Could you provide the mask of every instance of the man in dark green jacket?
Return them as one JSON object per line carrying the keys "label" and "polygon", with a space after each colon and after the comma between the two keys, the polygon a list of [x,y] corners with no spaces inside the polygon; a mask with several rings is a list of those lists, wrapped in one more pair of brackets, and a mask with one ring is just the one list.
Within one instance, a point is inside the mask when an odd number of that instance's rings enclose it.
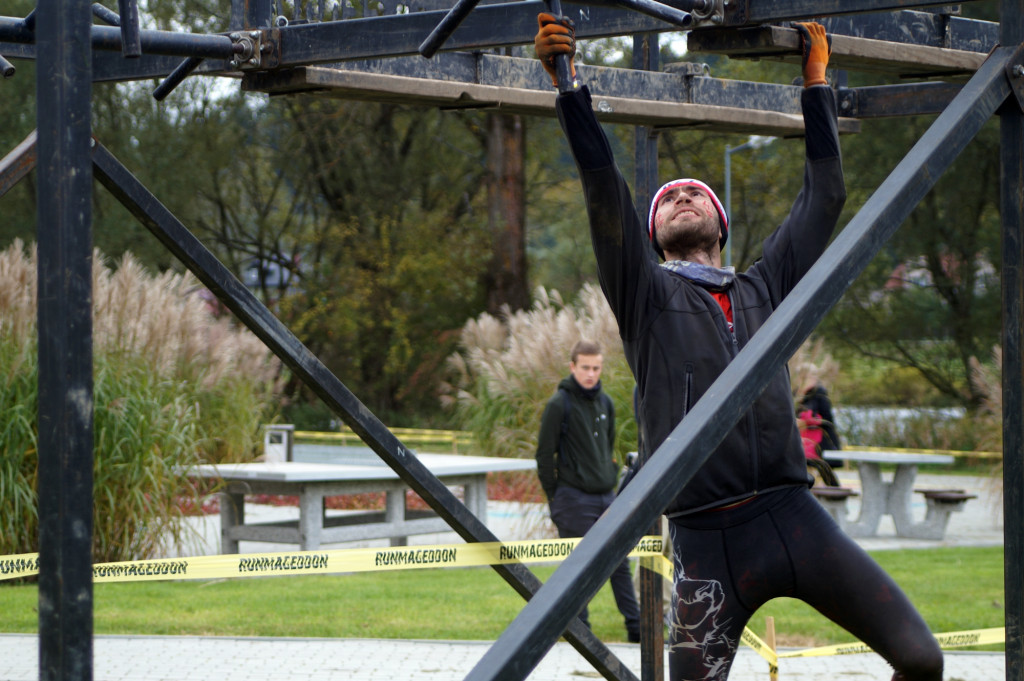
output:
{"label": "man in dark green jacket", "polygon": [[[542,417],[536,455],[539,478],[549,502],[551,516],[561,538],[583,537],[614,499],[619,468],[612,453],[615,436],[614,409],[611,400],[602,392],[600,378],[603,366],[602,350],[599,344],[584,340],[576,343],[571,352],[570,375],[561,381],[555,395],[549,400]],[[629,642],[639,642],[639,609],[628,564],[625,560],[611,576],[610,581],[617,606],[624,619]],[[585,606],[579,617],[589,626],[588,611]]]}

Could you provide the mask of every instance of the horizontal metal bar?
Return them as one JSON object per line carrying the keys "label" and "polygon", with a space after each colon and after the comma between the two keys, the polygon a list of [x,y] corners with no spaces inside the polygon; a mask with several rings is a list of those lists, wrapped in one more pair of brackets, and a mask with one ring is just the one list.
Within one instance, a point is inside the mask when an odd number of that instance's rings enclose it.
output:
{"label": "horizontal metal bar", "polygon": [[[143,53],[219,59],[229,59],[234,53],[232,41],[226,36],[151,30],[140,30],[139,36]],[[118,51],[122,49],[121,29],[117,27],[110,27],[94,25],[91,29],[91,42],[95,49]]]}
{"label": "horizontal metal bar", "polygon": [[[267,69],[351,60],[417,55],[424,39],[446,14],[441,11],[277,27],[264,33],[265,41],[273,53],[263,55],[263,62]],[[529,0],[525,2],[477,6],[445,44],[445,50],[480,50],[501,46],[532,43],[536,28],[536,13],[545,10],[544,2]],[[579,39],[676,30],[670,24],[624,9],[594,6],[579,10],[568,5],[566,11],[574,20]],[[98,80],[125,80],[167,76],[179,62],[144,55],[134,67],[97,54],[94,66]],[[5,52],[3,42],[24,43],[33,41],[32,34],[20,19],[0,17],[0,52],[10,57],[24,56]],[[228,38],[211,36],[218,44],[213,55],[182,48],[159,53],[186,56],[202,56],[218,62],[205,64],[202,73],[216,72],[218,66],[226,68],[232,53],[219,45]],[[996,25],[986,22],[974,22],[966,33],[988,36]],[[986,53],[990,38],[986,37],[960,47]],[[706,29],[697,29],[689,34],[695,46],[699,44]],[[942,36],[932,35],[927,42],[940,41]],[[879,10],[891,3],[878,0]],[[144,51],[155,53],[160,50],[149,48]],[[115,49],[112,40],[107,48]]]}
{"label": "horizontal metal bar", "polygon": [[962,85],[940,82],[928,82],[915,84],[874,86],[839,90],[839,109],[841,115],[860,119],[939,114],[947,107],[962,89]]}
{"label": "horizontal metal bar", "polygon": [[[378,419],[225,266],[104,147],[97,142],[92,153],[96,178],[244,324],[306,385],[366,443],[414,491],[466,541],[477,542],[499,541],[497,537]],[[638,681],[632,673],[577,617],[571,616],[564,634],[578,651],[609,680]],[[522,597],[529,599],[540,587],[540,580],[522,564],[492,566]]]}
{"label": "horizontal metal bar", "polygon": [[987,53],[999,43],[999,23],[911,10],[888,13],[830,17],[821,20],[829,33],[902,44],[912,44],[951,49]]}
{"label": "horizontal metal bar", "polygon": [[934,123],[770,317],[677,426],[588,533],[466,677],[468,681],[523,680],[553,644],[566,620],[592,597],[631,548],[690,480],[769,382],[882,247],[925,194],[1011,93],[1003,69],[1013,52],[1008,48],[998,49]]}
{"label": "horizontal metal bar", "polygon": [[[576,69],[580,79],[591,84],[595,107],[601,120],[606,122],[655,126],[661,128],[683,127],[737,133],[796,136],[803,134],[803,118],[795,109],[800,87],[752,83],[749,89],[724,82],[716,86],[712,79],[696,78],[700,83],[687,84],[684,76],[581,66]],[[447,108],[489,108],[522,115],[554,116],[555,97],[550,88],[496,86],[432,79],[370,74],[346,69],[309,66],[299,68],[248,74],[243,81],[243,90],[279,94],[310,92],[318,96]],[[534,71],[523,71],[535,84],[547,78],[535,60],[521,60]],[[840,122],[840,131],[844,133],[860,132],[859,122],[844,117]],[[642,91],[638,97],[623,97],[621,79]],[[737,107],[744,94],[752,96],[745,109]],[[780,112],[757,109],[769,105],[779,105]],[[690,102],[719,102],[730,106]],[[664,94],[664,98],[655,100],[653,93]],[[707,96],[689,95],[707,90]],[[642,84],[650,84],[645,93]]]}
{"label": "horizontal metal bar", "polygon": [[[832,34],[832,50],[829,62],[832,68],[862,71],[891,73],[904,77],[956,76],[965,79],[971,75],[985,59],[988,49],[979,51],[956,50],[912,42],[897,42],[878,40],[866,37]],[[755,28],[725,29],[691,32],[687,45],[689,50],[698,53],[725,54],[732,58],[773,59],[800,63],[799,36],[795,29],[777,26],[760,26]]]}
{"label": "horizontal metal bar", "polygon": [[[140,39],[143,52],[152,54],[201,57],[215,59],[230,59],[235,51],[231,40],[228,36],[152,30],[140,30]],[[33,44],[35,40],[34,32],[26,24],[25,20],[9,17],[0,17],[0,40],[15,43]],[[121,27],[93,25],[89,28],[92,48],[120,52],[122,48]]]}
{"label": "horizontal metal bar", "polygon": [[726,5],[726,25],[735,25],[740,23],[755,24],[801,19],[820,18],[839,15],[882,12],[925,7],[943,7],[952,4],[947,0],[775,0],[768,2],[760,0],[733,0]]}

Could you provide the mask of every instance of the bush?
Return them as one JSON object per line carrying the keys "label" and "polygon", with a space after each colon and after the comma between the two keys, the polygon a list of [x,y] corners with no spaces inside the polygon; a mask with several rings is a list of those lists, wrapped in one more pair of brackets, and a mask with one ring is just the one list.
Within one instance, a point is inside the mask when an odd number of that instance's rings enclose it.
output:
{"label": "bush", "polygon": [[[197,506],[203,491],[188,482],[181,471],[202,461],[248,460],[254,457],[261,436],[260,425],[266,421],[279,368],[260,341],[226,319],[217,318],[199,294],[203,290],[192,277],[169,273],[150,278],[129,254],[113,272],[96,253],[93,272],[94,404],[94,506],[93,559],[102,562],[152,557],[172,543],[179,549],[186,540],[181,507]],[[18,241],[0,255],[0,400],[6,413],[0,439],[0,555],[37,551],[37,360],[35,316],[35,263]]]}

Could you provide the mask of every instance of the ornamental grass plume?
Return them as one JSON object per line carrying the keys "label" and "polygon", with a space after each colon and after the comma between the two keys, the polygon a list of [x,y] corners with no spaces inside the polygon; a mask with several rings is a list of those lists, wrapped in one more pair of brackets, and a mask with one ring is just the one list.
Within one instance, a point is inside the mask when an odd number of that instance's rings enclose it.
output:
{"label": "ornamental grass plume", "polygon": [[[260,427],[270,415],[281,368],[265,347],[250,332],[214,315],[193,276],[171,273],[152,276],[129,254],[112,270],[96,252],[93,265],[94,561],[115,561],[151,557],[173,545],[181,550],[187,542],[182,506],[199,506],[204,491],[190,484],[181,471],[196,463],[254,459],[260,439]],[[36,514],[37,420],[36,263],[34,250],[17,241],[0,254],[0,407],[4,415],[0,446],[0,555],[37,551],[38,518]]]}
{"label": "ornamental grass plume", "polygon": [[479,445],[487,455],[530,459],[534,456],[541,414],[548,399],[554,395],[558,382],[568,374],[569,353],[574,343],[583,338],[600,342],[604,350],[603,388],[615,402],[617,432],[616,451],[621,460],[625,452],[636,450],[636,426],[632,408],[633,379],[624,357],[616,322],[601,291],[594,285],[584,285],[573,305],[565,304],[558,292],[537,288],[532,308],[515,312],[505,309],[500,318],[486,313],[466,323],[462,330],[459,351],[449,358],[449,366],[455,378],[442,389],[444,403],[453,408],[462,427],[472,431]]}
{"label": "ornamental grass plume", "polygon": [[[1002,392],[1002,347],[997,345],[992,349],[992,363],[988,365],[983,364],[975,357],[970,358],[971,380],[982,397],[982,410],[974,417],[980,426],[981,435],[978,445],[979,450],[1001,452],[1003,447]],[[1003,504],[1003,462],[1000,458],[988,477],[987,484],[992,498],[990,510],[997,522],[1001,519]]]}
{"label": "ornamental grass plume", "polygon": [[788,364],[790,375],[792,395],[795,403],[800,402],[802,389],[810,380],[815,379],[831,391],[840,370],[839,364],[826,349],[823,339],[808,338],[797,350],[790,359]]}

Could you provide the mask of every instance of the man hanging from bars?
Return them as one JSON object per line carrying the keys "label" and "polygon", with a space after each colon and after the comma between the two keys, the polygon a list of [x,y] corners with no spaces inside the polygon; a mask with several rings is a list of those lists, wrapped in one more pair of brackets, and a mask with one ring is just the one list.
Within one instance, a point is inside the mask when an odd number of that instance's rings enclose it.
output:
{"label": "man hanging from bars", "polygon": [[[806,154],[803,186],[783,223],[764,241],[762,257],[742,274],[721,266],[721,250],[728,237],[728,217],[712,188],[697,179],[673,179],[658,190],[644,221],[640,218],[592,106],[589,90],[574,83],[572,89],[557,96],[557,113],[580,173],[602,288],[617,319],[626,355],[638,384],[641,461],[657,448],[824,251],[846,201],[834,98],[825,76],[830,50],[823,26],[815,23],[795,24],[802,37],[804,83],[801,94]],[[670,680],[675,681],[726,680],[745,625],[760,606],[775,597],[800,598],[882,655],[894,667],[893,681],[942,681],[943,655],[927,626],[900,588],[834,521],[810,493],[805,459],[793,412],[789,376],[783,367],[666,510],[674,549],[675,579],[670,628]],[[575,54],[574,28],[568,19],[541,13],[534,49],[557,86],[555,56]],[[651,248],[666,260],[659,264]]]}

